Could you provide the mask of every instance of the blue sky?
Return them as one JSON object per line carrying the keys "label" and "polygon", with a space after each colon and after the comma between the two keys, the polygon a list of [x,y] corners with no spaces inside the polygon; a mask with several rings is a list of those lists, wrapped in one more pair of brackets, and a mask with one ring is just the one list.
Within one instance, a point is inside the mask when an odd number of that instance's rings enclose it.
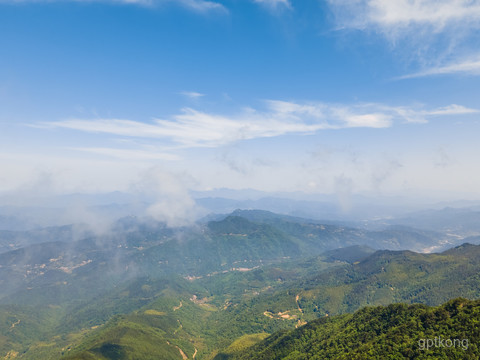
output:
{"label": "blue sky", "polygon": [[154,170],[161,182],[182,184],[184,189],[201,190],[224,188],[318,193],[395,195],[480,198],[479,92],[480,58],[480,1],[408,0],[146,0],[110,1],[0,0],[0,192],[40,188],[46,192],[87,192],[129,190],[141,186]]}

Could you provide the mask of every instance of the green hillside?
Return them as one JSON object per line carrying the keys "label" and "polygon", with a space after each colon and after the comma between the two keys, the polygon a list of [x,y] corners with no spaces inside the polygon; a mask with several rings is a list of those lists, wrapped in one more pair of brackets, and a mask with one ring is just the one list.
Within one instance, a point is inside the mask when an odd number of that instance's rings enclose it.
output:
{"label": "green hillside", "polygon": [[[466,244],[441,254],[420,254],[409,252],[378,251],[366,258],[360,247],[333,251],[308,260],[293,261],[267,266],[244,272],[233,271],[188,281],[181,278],[173,278],[169,280],[137,279],[94,301],[74,309],[63,318],[63,325],[56,330],[62,333],[90,329],[83,338],[77,338],[65,354],[78,359],[96,357],[101,359],[114,350],[126,358],[139,358],[134,354],[164,352],[178,359],[182,358],[177,346],[190,358],[196,349],[196,359],[211,359],[224,349],[228,353],[252,343],[268,333],[272,334],[282,330],[287,331],[308,323],[307,327],[321,319],[330,319],[334,315],[356,311],[366,305],[390,304],[396,302],[415,302],[421,298],[425,304],[438,305],[452,298],[454,293],[473,298],[480,298],[480,284],[476,277],[479,272],[480,246]],[[33,359],[39,358],[28,350],[24,358]],[[343,256],[354,263],[339,261]],[[397,294],[398,298],[392,297],[392,292]]]}
{"label": "green hillside", "polygon": [[478,359],[480,355],[480,329],[478,325],[480,320],[480,301],[471,301],[461,298],[457,298],[437,307],[430,307],[418,304],[413,305],[395,304],[385,306],[361,308],[356,313],[318,319],[298,329],[276,333],[248,349],[219,354],[215,360],[265,360],[269,359],[284,360],[362,359]]}
{"label": "green hillside", "polygon": [[299,282],[301,305],[305,312],[320,311],[331,314],[350,312],[367,305],[384,305],[396,302],[423,303],[429,305],[437,305],[457,296],[462,296],[472,299],[480,298],[480,283],[479,272],[480,246],[465,244],[440,254],[420,254],[409,251],[378,251],[361,261],[323,272]]}
{"label": "green hillside", "polygon": [[[480,246],[466,244],[439,254],[420,254],[408,251],[378,251],[362,260],[351,263],[334,261],[331,251],[324,255],[305,261],[298,261],[293,264],[256,270],[247,275],[255,285],[254,275],[257,279],[268,278],[277,269],[278,280],[269,288],[257,288],[257,296],[249,296],[247,291],[243,297],[243,303],[227,308],[224,315],[229,320],[225,323],[237,323],[256,332],[266,331],[273,332],[272,321],[266,316],[257,316],[267,311],[270,315],[288,312],[295,321],[284,320],[294,326],[299,321],[310,321],[319,317],[353,312],[364,306],[375,305],[386,305],[400,302],[438,305],[458,296],[474,299],[480,298]],[[329,267],[323,265],[321,259],[333,261]],[[344,257],[351,256],[352,252],[350,248],[346,248]],[[221,276],[213,284],[217,286],[222,284]],[[227,291],[230,287],[224,286],[218,290]],[[226,325],[224,332],[232,331]],[[359,260],[365,255],[359,253]],[[339,252],[333,252],[339,258]]]}

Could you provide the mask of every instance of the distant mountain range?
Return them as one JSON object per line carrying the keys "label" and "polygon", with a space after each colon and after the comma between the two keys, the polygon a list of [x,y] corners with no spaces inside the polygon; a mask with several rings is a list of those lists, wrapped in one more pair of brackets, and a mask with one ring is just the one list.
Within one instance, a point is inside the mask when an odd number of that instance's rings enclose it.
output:
{"label": "distant mountain range", "polygon": [[438,233],[404,227],[389,227],[384,230],[372,231],[328,224],[261,211],[237,211],[220,220],[178,229],[170,229],[159,223],[142,221],[131,217],[119,220],[108,234],[96,236],[84,226],[72,226],[54,227],[23,232],[0,231],[0,245],[5,253],[0,254],[0,278],[4,284],[0,299],[25,288],[30,288],[29,293],[35,292],[36,287],[42,289],[44,279],[50,276],[66,282],[77,272],[97,272],[104,275],[111,273],[118,277],[143,274],[158,276],[168,274],[181,274],[185,276],[204,276],[209,273],[228,270],[234,267],[251,268],[269,263],[315,255],[325,251],[355,245],[365,245],[375,249],[410,249],[421,251],[427,248],[445,247],[446,237]]}
{"label": "distant mountain range", "polygon": [[[478,233],[478,227],[474,222],[479,217],[480,201],[467,200],[438,202],[427,198],[410,199],[399,197],[353,195],[349,200],[350,206],[342,205],[336,195],[308,194],[298,192],[294,193],[271,193],[253,190],[216,189],[208,191],[191,191],[190,195],[196,204],[198,214],[228,214],[237,209],[251,210],[258,209],[286,215],[318,220],[328,223],[334,222],[356,227],[366,226],[370,229],[388,224],[401,224],[424,229],[428,225],[428,230],[439,231],[434,224],[442,223],[443,219],[455,225],[457,220],[464,222],[463,230],[469,231],[471,225]],[[111,223],[121,217],[131,216],[144,217],[147,209],[156,201],[156,197],[146,193],[131,193],[115,191],[110,193],[88,194],[72,194],[49,196],[38,194],[31,198],[24,199],[13,194],[0,196],[0,230],[31,230],[43,227],[76,224],[81,222],[88,223]],[[447,214],[441,213],[444,209],[454,215],[454,219],[449,219]],[[418,215],[422,218],[414,224],[414,220]],[[466,221],[468,217],[472,217],[472,221]],[[458,210],[458,216],[452,213]],[[191,218],[192,222],[198,219]]]}

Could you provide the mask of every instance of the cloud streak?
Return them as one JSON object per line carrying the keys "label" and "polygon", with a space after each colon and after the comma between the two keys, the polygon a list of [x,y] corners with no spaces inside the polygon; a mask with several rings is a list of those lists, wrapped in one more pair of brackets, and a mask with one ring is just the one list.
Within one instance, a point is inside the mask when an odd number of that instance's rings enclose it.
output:
{"label": "cloud streak", "polygon": [[389,36],[398,36],[400,31],[407,31],[419,26],[428,26],[432,32],[441,32],[452,26],[472,26],[476,28],[480,27],[478,21],[480,17],[480,5],[479,1],[458,0],[454,1],[449,0],[357,0],[328,0],[330,6],[334,12],[341,27],[362,29],[373,28]]}
{"label": "cloud streak", "polygon": [[379,34],[389,41],[392,46],[400,51],[402,58],[417,61],[423,70],[396,79],[404,79],[444,74],[457,74],[480,75],[480,55],[475,45],[480,29],[480,1],[473,0],[340,0],[328,0],[329,5],[335,16],[337,30],[357,30]]}
{"label": "cloud streak", "polygon": [[179,94],[191,99],[197,99],[202,97],[206,95],[198,92],[188,91],[183,91],[179,93]]}
{"label": "cloud streak", "polygon": [[[221,4],[217,2],[212,1],[200,0],[175,0],[183,6],[198,12],[202,12],[217,11],[228,12],[228,10]],[[128,1],[130,0],[126,0],[124,1]]]}
{"label": "cloud streak", "polygon": [[253,2],[259,4],[268,8],[272,10],[276,10],[281,8],[288,9],[293,9],[293,7],[290,1],[288,0],[253,0]]}
{"label": "cloud streak", "polygon": [[423,71],[407,75],[402,76],[396,79],[404,79],[424,77],[431,76],[453,74],[476,75],[480,75],[480,55],[478,59],[470,60],[462,60],[458,62],[446,65],[434,67],[427,69]]}
{"label": "cloud streak", "polygon": [[189,225],[201,215],[204,215],[190,195],[188,189],[187,183],[188,176],[185,174],[174,174],[157,167],[148,170],[141,174],[141,180],[132,185],[132,191],[142,197],[148,197],[153,202],[146,210],[146,214],[158,221],[166,222],[167,226],[173,227]]}
{"label": "cloud streak", "polygon": [[[161,4],[176,4],[196,12],[203,13],[214,11],[228,12],[227,8],[218,2],[205,0],[68,0],[66,1],[81,3],[93,3],[97,2],[115,4],[135,5],[146,6],[153,6]],[[26,3],[59,2],[63,0],[0,0],[0,3],[7,4]]]}
{"label": "cloud streak", "polygon": [[[156,119],[149,123],[120,119],[98,119],[94,120],[76,119],[45,123],[43,127],[60,128],[86,132],[138,138],[161,139],[172,148],[216,147],[244,140],[273,137],[296,134],[298,135],[313,134],[319,131],[352,128],[367,128],[378,129],[392,127],[394,122],[415,123],[427,123],[430,117],[460,115],[474,113],[479,111],[454,104],[442,108],[430,109],[407,107],[395,107],[372,103],[348,105],[321,103],[302,103],[272,100],[267,100],[265,110],[245,109],[239,114],[230,116],[208,113],[185,107],[179,114],[169,119]],[[124,150],[96,148],[82,150],[114,156],[144,157],[145,153],[131,152]],[[173,159],[172,155],[154,152],[151,156],[166,159]]]}

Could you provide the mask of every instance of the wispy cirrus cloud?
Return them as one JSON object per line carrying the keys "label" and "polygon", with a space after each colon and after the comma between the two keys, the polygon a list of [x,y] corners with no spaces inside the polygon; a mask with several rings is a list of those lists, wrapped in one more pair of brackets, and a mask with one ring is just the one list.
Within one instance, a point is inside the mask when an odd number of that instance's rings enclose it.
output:
{"label": "wispy cirrus cloud", "polygon": [[191,99],[197,99],[205,96],[206,95],[198,92],[190,91],[181,91],[183,92],[179,92],[179,94]]}
{"label": "wispy cirrus cloud", "polygon": [[[219,3],[214,1],[200,0],[174,0],[183,6],[190,9],[200,12],[217,11],[228,12],[227,8],[223,5]],[[170,0],[165,0],[168,1],[172,1]]]}
{"label": "wispy cirrus cloud", "polygon": [[291,0],[253,0],[253,2],[259,4],[268,8],[271,10],[275,10],[283,8],[286,9],[293,9],[293,7],[290,1]]}
{"label": "wispy cirrus cloud", "polygon": [[454,105],[451,105],[433,110],[427,111],[424,113],[428,116],[443,115],[459,115],[477,113],[479,112],[479,110],[465,107],[460,105],[452,104]]}
{"label": "wispy cirrus cloud", "polygon": [[270,107],[276,113],[280,115],[285,114],[290,114],[298,117],[303,116],[308,119],[328,119],[329,128],[337,129],[357,127],[376,128],[383,128],[392,126],[395,121],[410,123],[427,123],[430,117],[450,115],[460,115],[480,112],[480,110],[469,108],[459,105],[454,104],[439,108],[429,110],[420,105],[416,106],[392,106],[376,103],[363,103],[351,105],[320,103],[300,104],[292,102],[278,101],[269,100],[268,103]]}
{"label": "wispy cirrus cloud", "polygon": [[414,59],[418,64],[421,70],[398,78],[409,78],[443,74],[461,74],[476,75],[480,74],[479,67],[480,53],[476,44],[480,29],[480,1],[474,0],[345,0],[328,0],[329,5],[335,16],[337,29],[351,29],[380,34],[389,41],[393,48],[398,49],[406,59]]}
{"label": "wispy cirrus cloud", "polygon": [[168,120],[157,119],[150,123],[119,119],[99,119],[95,120],[73,119],[48,123],[47,126],[97,133],[102,133],[122,136],[163,139],[182,147],[214,147],[242,140],[278,136],[290,133],[311,133],[328,126],[326,123],[308,124],[301,122],[294,121],[291,116],[277,118],[271,114],[259,114],[254,111],[246,113],[236,117],[230,117],[202,112],[189,108],[184,108],[181,113]]}
{"label": "wispy cirrus cloud", "polygon": [[334,12],[339,26],[346,28],[352,28],[363,29],[372,28],[383,33],[388,36],[401,36],[403,32],[411,31],[419,27],[428,27],[431,32],[442,32],[451,27],[468,27],[479,28],[480,10],[480,2],[468,0],[356,0],[327,0],[330,6]]}
{"label": "wispy cirrus cloud", "polygon": [[403,79],[416,78],[430,76],[452,74],[476,75],[480,75],[480,56],[476,59],[464,60],[460,60],[454,63],[447,64],[429,68],[425,70],[415,73],[402,76],[396,79]]}
{"label": "wispy cirrus cloud", "polygon": [[421,107],[415,107],[403,106],[393,107],[382,105],[369,104],[366,106],[374,106],[381,112],[385,114],[389,114],[397,120],[409,123],[428,123],[430,118],[435,117],[442,116],[463,115],[476,113],[480,112],[480,110],[466,107],[460,105],[454,104],[443,107],[428,110]]}
{"label": "wispy cirrus cloud", "polygon": [[[455,105],[432,109],[426,109],[422,107],[395,107],[382,104],[368,103],[349,105],[314,102],[306,103],[272,100],[267,100],[265,109],[259,110],[248,108],[235,115],[219,115],[186,108],[170,119],[156,119],[148,123],[122,119],[72,119],[45,123],[43,126],[119,136],[162,140],[164,146],[169,146],[171,150],[177,148],[216,147],[244,140],[273,137],[296,134],[313,134],[319,131],[330,129],[365,128],[379,129],[391,127],[395,122],[414,123],[427,123],[431,117],[459,115],[478,112],[478,110]],[[118,154],[118,150],[95,148],[90,151],[113,155]],[[160,157],[170,158],[168,154],[156,154]],[[137,153],[125,155],[138,156],[146,155]]]}
{"label": "wispy cirrus cloud", "polygon": [[307,121],[325,121],[327,126],[324,128],[335,129],[357,127],[382,128],[391,127],[393,117],[387,113],[381,113],[376,110],[374,106],[360,105],[362,106],[350,106],[320,103],[299,104],[292,102],[270,100],[266,102],[269,106],[278,117],[289,116],[299,119],[307,119]]}
{"label": "wispy cirrus cloud", "polygon": [[[103,3],[148,6],[153,6],[161,4],[170,4],[179,5],[183,7],[196,12],[203,13],[214,11],[228,12],[228,9],[219,2],[207,0],[66,0],[67,1],[82,3]],[[0,4],[33,3],[40,3],[45,2],[45,3],[65,1],[63,0],[0,0]]]}

